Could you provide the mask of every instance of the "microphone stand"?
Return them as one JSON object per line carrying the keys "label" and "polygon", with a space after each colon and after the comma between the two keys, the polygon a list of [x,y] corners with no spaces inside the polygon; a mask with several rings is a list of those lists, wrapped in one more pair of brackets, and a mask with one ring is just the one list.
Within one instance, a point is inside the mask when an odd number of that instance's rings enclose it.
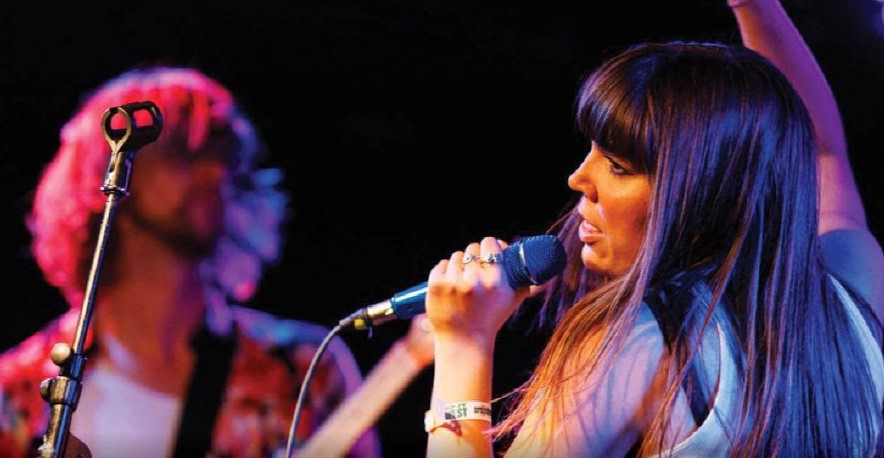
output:
{"label": "microphone stand", "polygon": [[[162,127],[161,113],[153,102],[141,101],[110,108],[103,114],[102,125],[105,139],[111,147],[111,157],[101,190],[107,197],[97,243],[87,281],[86,289],[72,346],[56,342],[50,353],[50,360],[60,368],[58,376],[44,380],[40,386],[40,395],[51,407],[47,430],[43,437],[44,443],[37,449],[41,458],[65,457],[72,413],[76,410],[82,388],[82,380],[86,359],[83,352],[92,315],[94,296],[113,217],[118,203],[129,194],[129,186],[133,157],[138,150],[158,137]],[[139,126],[133,113],[142,110],[150,113],[152,124],[145,126]],[[111,120],[118,114],[122,116],[126,127],[120,129],[111,128]]]}

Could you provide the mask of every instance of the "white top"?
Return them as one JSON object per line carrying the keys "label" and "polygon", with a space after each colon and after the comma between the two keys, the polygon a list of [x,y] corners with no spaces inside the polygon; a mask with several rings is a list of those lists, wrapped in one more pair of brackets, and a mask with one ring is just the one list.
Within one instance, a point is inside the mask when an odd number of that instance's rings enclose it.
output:
{"label": "white top", "polygon": [[721,327],[716,322],[716,330],[718,335],[719,359],[720,363],[718,378],[718,385],[715,391],[713,407],[700,426],[690,435],[671,450],[671,456],[668,450],[661,455],[651,455],[655,457],[708,457],[727,456],[730,445],[729,439],[732,435],[725,430],[726,418],[733,418],[740,394],[735,359],[730,350]]}
{"label": "white top", "polygon": [[[730,435],[726,428],[727,420],[738,406],[737,401],[740,397],[740,393],[735,361],[720,327],[716,322],[716,327],[719,337],[720,372],[712,410],[697,430],[673,448],[670,456],[666,450],[662,455],[654,455],[654,457],[663,456],[675,458],[690,457],[710,457],[727,456],[730,445]],[[884,357],[875,338],[861,314],[857,305],[839,282],[834,280],[839,298],[846,306],[852,323],[861,339],[866,356],[869,363],[879,401],[884,400]]]}
{"label": "white top", "polygon": [[182,404],[172,396],[148,389],[133,382],[121,374],[113,371],[99,360],[85,378],[80,400],[72,417],[70,431],[87,445],[94,458],[164,458],[172,455]]}

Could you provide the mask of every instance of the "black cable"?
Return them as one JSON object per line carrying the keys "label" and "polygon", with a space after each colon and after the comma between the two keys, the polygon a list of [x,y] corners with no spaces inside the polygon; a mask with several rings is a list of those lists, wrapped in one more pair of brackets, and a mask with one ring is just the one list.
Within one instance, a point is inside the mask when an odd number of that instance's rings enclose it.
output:
{"label": "black cable", "polygon": [[312,360],[301,386],[289,433],[285,456],[287,458],[291,458],[294,446],[295,436],[302,408],[303,402],[306,396],[308,384],[312,377],[315,368],[327,348],[333,337],[337,335],[342,329],[339,323],[327,335],[317,350]]}

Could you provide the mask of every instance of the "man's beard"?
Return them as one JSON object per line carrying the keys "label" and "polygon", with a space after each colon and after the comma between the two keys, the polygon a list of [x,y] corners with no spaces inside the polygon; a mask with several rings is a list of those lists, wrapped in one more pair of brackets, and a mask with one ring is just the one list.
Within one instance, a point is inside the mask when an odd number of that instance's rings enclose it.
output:
{"label": "man's beard", "polygon": [[174,221],[158,221],[145,216],[137,210],[137,206],[133,205],[124,210],[124,217],[129,218],[133,225],[150,234],[167,245],[171,249],[190,259],[199,260],[212,254],[216,248],[222,231],[220,223],[211,233],[198,233],[192,230],[186,219],[182,216]]}

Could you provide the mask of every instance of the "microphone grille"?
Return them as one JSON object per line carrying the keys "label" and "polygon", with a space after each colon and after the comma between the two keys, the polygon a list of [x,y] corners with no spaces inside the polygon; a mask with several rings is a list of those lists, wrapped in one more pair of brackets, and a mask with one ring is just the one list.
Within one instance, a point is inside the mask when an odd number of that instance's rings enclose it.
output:
{"label": "microphone grille", "polygon": [[566,261],[566,257],[562,243],[553,235],[544,234],[526,237],[516,242],[503,251],[503,262],[508,281],[511,287],[516,288],[531,285],[540,285],[563,271]]}

